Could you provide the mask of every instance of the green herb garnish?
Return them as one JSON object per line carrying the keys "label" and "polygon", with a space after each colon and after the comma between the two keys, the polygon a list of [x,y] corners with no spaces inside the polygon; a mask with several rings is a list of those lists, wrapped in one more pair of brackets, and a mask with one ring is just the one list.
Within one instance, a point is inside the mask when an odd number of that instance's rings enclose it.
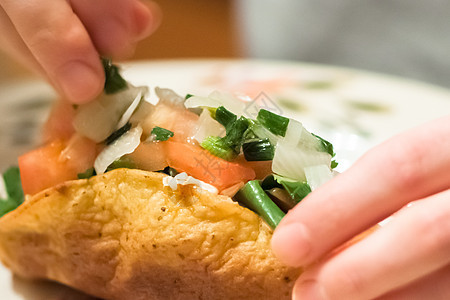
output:
{"label": "green herb garnish", "polygon": [[171,136],[172,138],[174,134],[175,133],[171,131],[160,127],[154,127],[151,132],[151,136],[152,135],[154,140],[157,141],[167,141]]}
{"label": "green herb garnish", "polygon": [[249,161],[268,161],[273,159],[275,150],[274,146],[270,143],[269,139],[261,139],[257,140],[246,142],[242,145],[243,152],[246,160]]}
{"label": "green herb garnish", "polygon": [[21,183],[19,167],[11,167],[5,171],[3,175],[3,179],[7,195],[6,199],[0,199],[0,217],[9,212],[15,209],[24,202],[24,195]]}
{"label": "green herb garnish", "polygon": [[258,112],[257,119],[265,128],[266,128],[273,133],[280,136],[285,136],[288,124],[289,124],[289,118],[284,117],[271,112],[267,110],[262,109]]}
{"label": "green herb garnish", "polygon": [[107,94],[111,94],[116,93],[126,88],[127,88],[127,83],[125,79],[120,75],[119,68],[115,65],[114,65],[110,59],[102,58],[102,63],[104,68],[105,74],[105,79],[104,92]]}

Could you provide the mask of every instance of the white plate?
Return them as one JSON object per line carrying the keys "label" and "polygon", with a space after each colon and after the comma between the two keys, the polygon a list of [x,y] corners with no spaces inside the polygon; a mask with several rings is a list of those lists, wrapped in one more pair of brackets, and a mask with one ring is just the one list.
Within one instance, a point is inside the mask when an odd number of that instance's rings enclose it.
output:
{"label": "white plate", "polygon": [[[368,149],[399,132],[450,113],[450,91],[445,89],[413,81],[355,70],[299,63],[270,61],[226,60],[174,60],[168,61],[136,62],[125,65],[123,69],[125,78],[137,85],[157,86],[171,88],[182,95],[188,94],[207,95],[215,89],[249,95],[254,100],[248,107],[247,113],[251,115],[255,108],[264,107],[284,115],[298,119],[311,131],[324,137],[334,144],[340,171],[345,170]],[[39,143],[39,127],[45,119],[50,104],[55,95],[46,84],[38,81],[0,85],[0,170],[15,162],[15,157]],[[62,286],[51,283],[34,283],[12,277],[5,268],[0,267],[0,299],[16,300],[21,299],[79,299],[83,296]]]}

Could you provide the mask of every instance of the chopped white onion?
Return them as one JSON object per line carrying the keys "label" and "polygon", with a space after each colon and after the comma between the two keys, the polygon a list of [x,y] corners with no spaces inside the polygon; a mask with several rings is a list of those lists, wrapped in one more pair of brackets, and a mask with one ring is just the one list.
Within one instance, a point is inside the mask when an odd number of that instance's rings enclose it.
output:
{"label": "chopped white onion", "polygon": [[207,97],[193,96],[187,99],[184,104],[186,108],[207,107],[211,107],[216,108],[220,106],[224,106],[225,108],[238,116],[243,115],[246,104],[246,102],[240,100],[236,97],[231,94],[222,92],[214,91]]}
{"label": "chopped white onion", "polygon": [[223,125],[222,125],[212,118],[209,111],[204,108],[197,122],[197,127],[193,136],[193,139],[197,140],[200,143],[202,143],[204,139],[210,136],[218,136],[222,137],[225,136],[226,131]]}
{"label": "chopped white onion", "polygon": [[303,125],[299,122],[295,120],[291,119],[290,118],[287,128],[285,136],[283,140],[286,145],[293,146],[293,147],[297,146],[303,133],[304,129]]}
{"label": "chopped white onion", "polygon": [[295,147],[299,147],[302,149],[321,151],[321,144],[320,140],[312,135],[309,131],[305,129],[301,123],[295,120],[290,119],[283,142],[288,145]]}
{"label": "chopped white onion", "polygon": [[159,99],[159,101],[165,103],[177,106],[183,107],[183,106],[185,99],[173,91],[173,90],[165,88],[155,87],[155,92]]}
{"label": "chopped white onion", "polygon": [[142,92],[139,92],[131,104],[124,113],[116,126],[116,129],[118,129],[122,127],[128,122],[138,106],[142,99]]}
{"label": "chopped white onion", "polygon": [[163,184],[164,186],[168,186],[173,190],[177,190],[179,184],[180,185],[195,185],[206,191],[217,194],[218,190],[213,186],[197,179],[191,176],[187,175],[187,173],[183,172],[184,173],[180,173],[173,177],[169,176],[164,177],[163,180]]}
{"label": "chopped white onion", "polygon": [[251,129],[257,137],[264,139],[265,138],[269,139],[272,145],[276,145],[281,139],[284,139],[280,136],[276,135],[269,131],[269,130],[259,123],[255,122],[256,123],[251,124]]}
{"label": "chopped white onion", "polygon": [[8,195],[4,180],[4,177],[2,176],[0,176],[0,202],[3,198],[4,200],[8,199]]}
{"label": "chopped white onion", "polygon": [[142,127],[138,126],[131,129],[125,133],[111,144],[104,148],[102,152],[99,154],[94,163],[94,167],[97,174],[102,174],[106,171],[107,167],[111,164],[116,160],[122,157],[123,155],[131,153],[139,146],[142,133]]}
{"label": "chopped white onion", "polygon": [[328,165],[322,164],[321,165],[309,166],[304,168],[304,170],[307,182],[311,189],[313,191],[334,177],[333,171],[330,169]]}
{"label": "chopped white onion", "polygon": [[73,124],[76,131],[82,135],[96,142],[100,142],[104,140],[112,133],[116,130],[119,121],[127,109],[133,102],[136,97],[139,93],[144,94],[148,89],[145,87],[135,87],[130,85],[129,88],[114,94],[102,94],[95,100],[89,103],[81,105],[77,108]]}
{"label": "chopped white onion", "polygon": [[273,172],[282,176],[285,176],[298,181],[303,181],[306,179],[305,175],[304,168],[310,166],[323,164],[329,166],[331,163],[331,155],[325,152],[321,152],[308,149],[304,149],[290,145],[290,143],[283,140],[281,140],[276,146],[272,167]]}

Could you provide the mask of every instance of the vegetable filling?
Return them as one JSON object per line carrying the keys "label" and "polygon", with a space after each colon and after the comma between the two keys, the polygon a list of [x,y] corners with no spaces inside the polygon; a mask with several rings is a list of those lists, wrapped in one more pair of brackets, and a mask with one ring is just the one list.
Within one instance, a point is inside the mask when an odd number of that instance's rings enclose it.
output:
{"label": "vegetable filling", "polygon": [[[23,202],[23,194],[33,194],[56,184],[73,179],[85,179],[119,168],[135,168],[166,173],[165,185],[175,189],[178,184],[194,184],[201,188],[227,195],[258,214],[274,229],[284,215],[312,191],[334,176],[337,163],[332,159],[335,155],[332,144],[324,139],[306,130],[300,122],[276,114],[262,108],[255,119],[245,117],[245,103],[233,95],[214,92],[206,98],[190,94],[183,97],[168,89],[155,88],[159,103],[153,104],[144,99],[149,90],[145,87],[135,87],[122,78],[118,67],[112,64],[110,60],[102,59],[106,77],[104,92],[91,103],[67,107],[71,112],[71,118],[61,114],[52,116],[52,124],[63,124],[57,129],[48,133],[49,142],[40,148],[19,157],[20,175],[17,167],[6,171],[3,176],[5,190],[0,203],[0,216],[14,209]],[[67,128],[67,133],[61,134],[61,128]],[[39,180],[43,173],[45,180]]]}

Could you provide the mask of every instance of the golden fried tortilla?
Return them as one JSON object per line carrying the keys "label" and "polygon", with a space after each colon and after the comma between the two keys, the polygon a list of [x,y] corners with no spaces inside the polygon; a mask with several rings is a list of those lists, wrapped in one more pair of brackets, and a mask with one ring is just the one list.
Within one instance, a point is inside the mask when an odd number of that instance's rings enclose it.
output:
{"label": "golden fried tortilla", "polygon": [[177,192],[162,185],[163,174],[127,169],[120,169],[86,180],[76,180],[44,191],[28,199],[19,208],[0,219],[0,260],[17,275],[29,278],[44,278],[58,281],[95,296],[107,299],[181,299],[185,300],[194,299],[290,299],[292,286],[301,271],[283,266],[273,255],[270,248],[271,229],[255,214],[227,197],[214,195],[193,186],[179,186]]}

